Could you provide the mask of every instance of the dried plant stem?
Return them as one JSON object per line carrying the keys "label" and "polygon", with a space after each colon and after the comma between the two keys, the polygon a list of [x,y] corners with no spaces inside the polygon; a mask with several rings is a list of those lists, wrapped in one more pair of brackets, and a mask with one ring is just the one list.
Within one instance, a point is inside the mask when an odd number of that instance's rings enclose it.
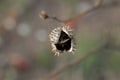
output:
{"label": "dried plant stem", "polygon": [[95,0],[94,4],[95,2],[94,6],[84,11],[79,13],[79,14],[74,16],[71,18],[67,20],[61,20],[56,17],[49,16],[43,9],[39,14],[39,17],[43,20],[48,19],[52,19],[58,22],[68,24],[66,25],[72,26],[76,23],[79,18],[83,16],[96,9],[99,8],[102,3],[103,0]]}
{"label": "dried plant stem", "polygon": [[79,18],[97,9],[101,6],[103,0],[95,0],[95,2],[94,6],[84,11],[79,13],[78,15],[74,16],[68,20],[67,19],[66,24],[72,26],[76,23]]}
{"label": "dried plant stem", "polygon": [[102,44],[96,48],[95,48],[92,50],[86,53],[83,54],[85,55],[79,56],[79,57],[74,59],[70,62],[53,70],[50,74],[45,77],[44,80],[48,80],[55,77],[62,72],[67,69],[74,66],[75,65],[81,62],[90,56],[102,50],[106,47],[107,43],[106,42]]}

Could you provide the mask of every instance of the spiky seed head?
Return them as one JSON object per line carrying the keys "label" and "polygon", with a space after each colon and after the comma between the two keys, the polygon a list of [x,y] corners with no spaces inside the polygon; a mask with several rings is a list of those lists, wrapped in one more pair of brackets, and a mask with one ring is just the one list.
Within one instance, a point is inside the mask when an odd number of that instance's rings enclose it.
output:
{"label": "spiky seed head", "polygon": [[55,54],[56,55],[58,56],[62,53],[66,53],[64,52],[69,53],[74,53],[75,49],[76,51],[75,46],[75,42],[73,34],[73,30],[70,26],[64,25],[59,27],[58,27],[52,30],[52,31],[49,36],[49,39],[51,44],[52,50]]}

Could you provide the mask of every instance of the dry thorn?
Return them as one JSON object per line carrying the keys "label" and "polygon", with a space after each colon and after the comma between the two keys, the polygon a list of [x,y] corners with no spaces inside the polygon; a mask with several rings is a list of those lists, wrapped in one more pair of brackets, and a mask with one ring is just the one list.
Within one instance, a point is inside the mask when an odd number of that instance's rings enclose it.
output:
{"label": "dry thorn", "polygon": [[56,17],[50,16],[43,10],[41,11],[40,11],[39,15],[40,19],[44,20],[49,19],[51,19],[61,23],[66,22],[59,19]]}
{"label": "dry thorn", "polygon": [[39,17],[43,20],[47,19],[49,17],[43,9],[39,14]]}

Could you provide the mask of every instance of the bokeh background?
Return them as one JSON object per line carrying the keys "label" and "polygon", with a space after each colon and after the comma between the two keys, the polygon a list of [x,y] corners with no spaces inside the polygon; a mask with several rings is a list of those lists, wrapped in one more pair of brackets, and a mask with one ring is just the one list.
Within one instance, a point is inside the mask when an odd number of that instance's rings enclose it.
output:
{"label": "bokeh background", "polygon": [[39,18],[39,13],[41,10],[45,10],[50,16],[55,16],[60,19],[62,20],[66,20],[85,10],[86,10],[94,5],[95,4],[93,4],[95,0],[0,0],[0,80],[42,80],[43,77],[51,72],[58,67],[66,64],[80,56],[87,53],[88,52],[104,42],[104,41],[107,42],[107,46],[105,47],[101,50],[90,56],[81,62],[66,70],[65,70],[58,75],[51,79],[49,80],[120,80],[120,0],[103,0],[103,3],[100,8],[97,9],[80,18],[78,22],[76,24],[75,35],[77,47],[77,50],[75,54],[64,54],[58,57],[54,55],[51,51],[50,45],[48,39],[48,35],[51,31],[51,30],[60,25],[60,23],[50,19],[44,21]]}

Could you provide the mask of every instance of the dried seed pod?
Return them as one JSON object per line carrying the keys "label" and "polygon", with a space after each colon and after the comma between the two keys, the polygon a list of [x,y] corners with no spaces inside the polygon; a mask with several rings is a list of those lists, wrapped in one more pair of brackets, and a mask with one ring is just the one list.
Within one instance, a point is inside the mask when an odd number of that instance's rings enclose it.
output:
{"label": "dried seed pod", "polygon": [[70,53],[74,53],[75,49],[76,51],[75,46],[75,42],[73,34],[73,31],[71,27],[66,25],[64,25],[59,27],[58,27],[52,30],[52,31],[49,36],[50,41],[52,49],[52,51],[56,54],[54,55],[58,55],[58,56],[62,53],[66,53],[64,52]]}

